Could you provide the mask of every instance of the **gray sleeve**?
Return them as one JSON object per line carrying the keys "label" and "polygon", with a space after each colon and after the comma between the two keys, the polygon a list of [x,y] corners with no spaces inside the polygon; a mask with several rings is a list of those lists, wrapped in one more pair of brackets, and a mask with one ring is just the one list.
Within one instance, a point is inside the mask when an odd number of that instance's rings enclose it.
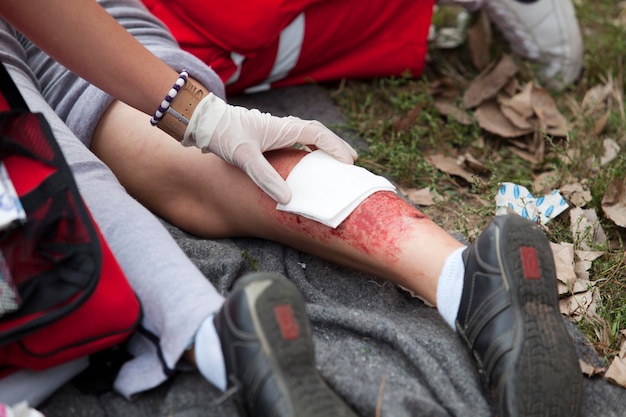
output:
{"label": "gray sleeve", "polygon": [[[28,64],[37,78],[44,98],[60,117],[85,145],[89,146],[94,131],[103,113],[115,99],[77,76],[55,61],[22,36],[20,40],[27,54]],[[218,96],[225,98],[225,90],[222,81],[210,67],[192,55],[182,50],[164,25],[157,19],[137,0],[99,0],[100,4],[121,24],[146,47],[177,71],[187,69],[191,75]],[[168,91],[163,91],[164,98]]]}

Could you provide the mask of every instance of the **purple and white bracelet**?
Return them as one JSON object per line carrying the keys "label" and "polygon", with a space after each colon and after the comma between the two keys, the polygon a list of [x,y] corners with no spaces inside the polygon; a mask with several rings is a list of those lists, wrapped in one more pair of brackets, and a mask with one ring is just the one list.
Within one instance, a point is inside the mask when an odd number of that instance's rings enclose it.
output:
{"label": "purple and white bracelet", "polygon": [[174,99],[180,90],[185,84],[188,78],[189,74],[187,70],[183,69],[180,73],[178,78],[158,108],[155,112],[150,121],[151,125],[155,126],[161,121],[171,104]]}

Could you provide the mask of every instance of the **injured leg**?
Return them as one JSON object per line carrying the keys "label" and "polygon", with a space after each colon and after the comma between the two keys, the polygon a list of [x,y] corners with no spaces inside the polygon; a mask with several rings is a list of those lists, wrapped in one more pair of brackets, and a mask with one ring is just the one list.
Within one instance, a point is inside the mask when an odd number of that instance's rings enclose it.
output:
{"label": "injured leg", "polygon": [[[108,164],[131,194],[156,213],[189,232],[206,237],[251,236],[276,241],[336,263],[385,278],[411,291],[437,307],[449,324],[454,327],[485,373],[498,399],[499,414],[508,416],[527,415],[536,408],[557,412],[549,415],[562,417],[577,415],[580,403],[582,381],[576,353],[559,312],[555,270],[549,244],[542,230],[518,215],[497,216],[468,249],[391,190],[374,191],[355,206],[347,200],[338,206],[347,209],[347,216],[334,228],[302,215],[276,209],[276,203],[261,191],[243,172],[212,155],[182,146],[163,133],[150,127],[147,117],[124,105],[115,102],[104,116],[94,136],[92,147],[95,153]],[[269,161],[285,179],[295,170],[302,159],[311,155],[302,151],[286,149],[265,154]],[[322,175],[316,170],[317,162],[299,187],[307,189],[307,177],[313,183]]]}
{"label": "injured leg", "polygon": [[[197,149],[183,147],[164,133],[151,127],[144,115],[116,101],[104,115],[94,136],[92,149],[115,173],[130,193],[152,211],[185,230],[196,235],[211,238],[244,236],[264,238],[282,243],[331,261],[388,279],[414,292],[432,304],[436,304],[436,289],[439,276],[448,255],[464,246],[452,237],[414,207],[407,203],[386,185],[386,190],[373,193],[359,203],[335,229],[309,218],[276,209],[276,203],[268,197],[241,171],[211,154],[204,154]],[[287,149],[268,153],[267,158],[285,179],[304,156],[312,156],[303,151]],[[334,178],[338,184],[342,182],[342,178]],[[310,181],[317,179],[315,174]]]}

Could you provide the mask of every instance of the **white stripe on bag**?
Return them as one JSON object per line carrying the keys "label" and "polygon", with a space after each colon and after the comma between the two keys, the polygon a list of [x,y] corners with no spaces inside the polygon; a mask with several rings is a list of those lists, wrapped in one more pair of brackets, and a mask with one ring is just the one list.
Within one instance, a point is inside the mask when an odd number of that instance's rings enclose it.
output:
{"label": "white stripe on bag", "polygon": [[[304,37],[305,21],[305,14],[301,13],[280,33],[278,51],[271,71],[266,80],[256,86],[251,87],[245,90],[246,93],[251,93],[269,90],[271,83],[284,78],[295,66],[301,52]],[[238,69],[234,75],[228,80],[227,85],[237,81],[239,77],[242,64],[245,58],[241,55],[234,52],[230,54]]]}
{"label": "white stripe on bag", "polygon": [[226,85],[231,84],[237,81],[239,78],[241,72],[241,68],[242,64],[246,57],[242,55],[235,52],[231,52],[231,59],[235,64],[237,66],[237,70],[233,74],[226,83]]}

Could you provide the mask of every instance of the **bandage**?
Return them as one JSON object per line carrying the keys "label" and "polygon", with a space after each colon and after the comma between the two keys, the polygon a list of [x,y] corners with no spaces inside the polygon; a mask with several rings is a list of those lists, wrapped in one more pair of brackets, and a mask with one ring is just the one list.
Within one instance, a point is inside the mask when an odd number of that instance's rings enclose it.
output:
{"label": "bandage", "polygon": [[286,181],[292,192],[291,201],[286,205],[278,204],[277,209],[283,211],[294,213],[335,228],[352,213],[361,202],[374,193],[380,191],[395,191],[395,187],[385,178],[374,174],[361,167],[340,162],[323,151],[317,150],[307,155],[293,168]]}

